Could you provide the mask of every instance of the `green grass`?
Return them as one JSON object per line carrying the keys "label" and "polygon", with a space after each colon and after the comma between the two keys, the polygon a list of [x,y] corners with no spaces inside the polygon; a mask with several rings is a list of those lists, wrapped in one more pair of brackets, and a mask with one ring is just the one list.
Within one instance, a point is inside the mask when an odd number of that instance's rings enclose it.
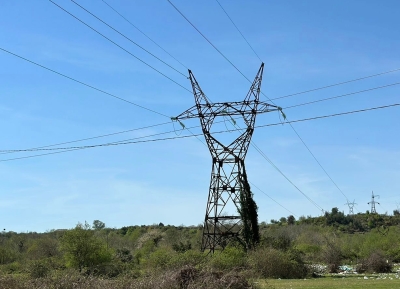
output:
{"label": "green grass", "polygon": [[[329,289],[333,288],[366,289],[372,288],[377,289],[389,289],[400,288],[400,279],[396,278],[394,274],[386,274],[379,276],[375,276],[366,280],[365,281],[364,276],[338,277],[329,277],[309,279],[295,279],[281,280],[277,279],[259,280],[258,284],[259,284],[262,289],[296,289],[301,288],[314,289],[318,288]],[[393,278],[392,281],[389,277]],[[385,277],[385,279],[381,279]]]}

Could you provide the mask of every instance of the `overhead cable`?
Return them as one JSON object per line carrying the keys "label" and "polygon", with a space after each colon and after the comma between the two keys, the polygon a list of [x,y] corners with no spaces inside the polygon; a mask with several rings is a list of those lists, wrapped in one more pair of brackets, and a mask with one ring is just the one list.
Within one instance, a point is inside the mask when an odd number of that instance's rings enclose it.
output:
{"label": "overhead cable", "polygon": [[149,51],[138,44],[130,38],[125,35],[110,25],[94,14],[85,8],[75,1],[73,0],[71,0],[72,2],[85,11],[101,22],[120,35],[141,49],[155,58],[175,71],[186,78],[187,78],[187,76],[178,70],[161,59]]}
{"label": "overhead cable", "polygon": [[193,27],[209,44],[222,56],[244,77],[250,82],[251,82],[233,63],[211,42],[193,23],[169,0],[167,0],[176,11]]}
{"label": "overhead cable", "polygon": [[146,110],[169,118],[169,116],[151,109],[135,103],[130,101],[123,98],[107,92],[105,91],[83,82],[71,77],[42,65],[35,62],[19,55],[0,47],[0,51],[1,50],[9,54],[19,58],[30,63],[45,69],[56,74],[88,87],[102,93],[120,100]]}
{"label": "overhead cable", "polygon": [[156,42],[140,29],[125,17],[108,3],[104,0],[102,0],[106,5],[121,17],[126,21],[133,27],[136,29],[147,38],[162,50],[172,58],[185,68],[188,69],[188,67],[181,62],[175,57],[166,50]]}
{"label": "overhead cable", "polygon": [[[169,0],[167,0],[184,19],[202,36],[216,51],[234,67],[249,83],[252,83],[250,79],[245,76],[224,54],[203,34],[200,31],[193,23],[191,23],[189,19]],[[306,148],[319,165],[332,181],[334,181],[332,179],[327,172],[322,166],[310,149],[304,141],[297,132],[291,123],[289,123],[289,124],[291,128],[295,133]],[[274,104],[275,104],[266,94],[261,91],[262,96],[263,95]],[[335,185],[345,197],[347,201],[347,199],[348,199],[344,193],[339,188],[336,183],[334,183]]]}
{"label": "overhead cable", "polygon": [[179,86],[187,91],[191,92],[191,91],[168,76],[149,64],[132,53],[115,42],[94,28],[77,17],[59,5],[53,1],[49,0],[49,1],[62,10],[80,22],[106,39],[127,53],[147,66]]}
{"label": "overhead cable", "polygon": [[383,75],[400,71],[400,68],[396,69],[395,69],[379,73],[354,79],[329,85],[304,91],[291,94],[270,99],[273,100],[291,97],[292,96],[303,94],[320,90],[345,84],[362,80],[374,77]]}
{"label": "overhead cable", "polygon": [[[196,137],[204,135],[200,133],[199,134],[185,135],[163,138],[146,140],[134,141],[125,140],[121,141],[92,145],[70,147],[56,148],[50,148],[36,149],[36,151],[45,150],[69,150],[84,149],[98,147],[112,146],[133,144],[140,143],[152,142],[177,139],[187,138],[195,136]],[[303,122],[313,120],[328,118],[351,114],[370,111],[375,110],[384,109],[393,107],[400,106],[400,103],[396,103],[387,105],[356,110],[351,111],[332,114],[328,115],[318,116],[296,120],[290,122],[290,123]],[[275,123],[255,126],[255,128],[260,128],[272,126],[283,125],[280,121],[279,123]],[[243,130],[239,128],[240,129],[232,129],[214,132],[212,134],[217,134],[230,132]],[[133,139],[147,138],[148,137],[161,134],[172,133],[173,131],[158,133],[156,134],[134,138]],[[35,149],[27,149],[23,150],[0,150],[0,152],[18,151],[19,152],[28,151],[32,151]],[[0,160],[1,161],[9,161],[7,160]],[[12,158],[8,160],[13,160]]]}
{"label": "overhead cable", "polygon": [[368,92],[371,91],[385,88],[398,85],[400,84],[400,82],[396,82],[398,83],[394,83],[382,86],[371,88],[354,92],[344,94],[340,95],[312,101],[304,103],[289,106],[282,108],[284,109],[288,109],[312,104],[325,101],[339,98],[351,95]]}
{"label": "overhead cable", "polygon": [[248,45],[260,61],[262,62],[261,58],[259,56],[250,44],[242,33],[232,19],[223,7],[218,0],[216,0],[216,1],[226,15],[237,30]]}
{"label": "overhead cable", "polygon": [[[116,132],[97,136],[80,139],[76,140],[63,142],[54,144],[37,147],[32,148],[28,149],[18,150],[0,150],[0,154],[6,154],[24,151],[38,151],[36,150],[57,146],[62,145],[79,142],[96,139],[111,136],[117,135],[140,130],[151,128],[168,124],[171,124],[171,122],[165,122],[159,124],[151,125],[143,127],[132,129]],[[171,131],[167,133],[174,132],[172,131]],[[145,136],[148,137],[150,136]]]}

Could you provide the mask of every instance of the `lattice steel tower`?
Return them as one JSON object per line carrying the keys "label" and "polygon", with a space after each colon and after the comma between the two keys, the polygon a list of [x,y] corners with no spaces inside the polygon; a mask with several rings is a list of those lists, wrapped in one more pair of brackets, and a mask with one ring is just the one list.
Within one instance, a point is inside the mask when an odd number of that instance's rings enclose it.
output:
{"label": "lattice steel tower", "polygon": [[356,204],[354,199],[352,203],[351,204],[348,200],[347,203],[344,205],[348,205],[349,209],[349,215],[354,215],[354,211],[353,209]]}
{"label": "lattice steel tower", "polygon": [[[226,246],[231,239],[241,239],[241,231],[243,227],[240,214],[241,206],[240,199],[246,177],[244,160],[254,131],[254,126],[257,114],[281,110],[281,108],[259,100],[264,63],[263,62],[244,101],[238,102],[211,103],[204,94],[191,71],[189,69],[189,77],[192,87],[196,105],[192,107],[173,119],[178,121],[193,118],[199,118],[206,141],[212,157],[212,168],[207,205],[205,216],[202,241],[202,250],[209,250],[213,252]],[[230,118],[234,122],[234,117],[242,117],[245,126],[238,137],[228,145],[223,144],[213,136],[210,131],[216,118]]]}
{"label": "lattice steel tower", "polygon": [[374,195],[373,190],[372,192],[372,197],[371,202],[368,202],[368,204],[371,204],[371,214],[377,213],[376,210],[375,205],[376,203],[379,204],[381,203],[375,201],[375,197],[378,197],[379,199],[379,195]]}

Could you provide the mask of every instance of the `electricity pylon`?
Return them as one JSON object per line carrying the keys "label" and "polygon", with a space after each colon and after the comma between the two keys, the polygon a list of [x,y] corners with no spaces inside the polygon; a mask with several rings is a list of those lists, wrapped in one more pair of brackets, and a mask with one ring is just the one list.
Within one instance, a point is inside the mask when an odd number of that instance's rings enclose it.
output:
{"label": "electricity pylon", "polygon": [[[212,157],[212,169],[202,237],[202,251],[209,250],[212,254],[216,250],[222,249],[232,240],[236,239],[243,243],[241,236],[243,225],[240,214],[241,210],[241,198],[244,185],[247,181],[244,161],[254,130],[254,126],[257,114],[281,110],[281,108],[259,100],[264,63],[263,62],[244,101],[238,102],[211,103],[203,92],[191,71],[189,69],[189,75],[196,104],[172,120],[177,121],[194,118],[199,118],[204,136]],[[224,145],[212,135],[211,129],[216,118],[224,118],[228,117],[235,123],[233,116],[242,118],[246,126],[238,137],[228,145]]]}
{"label": "electricity pylon", "polygon": [[356,204],[354,199],[352,203],[349,203],[348,199],[347,202],[348,203],[344,204],[349,206],[349,215],[354,215],[354,212],[353,209]]}
{"label": "electricity pylon", "polygon": [[377,198],[381,197],[378,195],[374,195],[373,190],[372,192],[372,197],[371,202],[368,202],[368,204],[371,204],[371,214],[377,213],[376,212],[375,204],[377,204],[375,203],[380,204],[380,203],[375,201],[375,197],[379,197]]}

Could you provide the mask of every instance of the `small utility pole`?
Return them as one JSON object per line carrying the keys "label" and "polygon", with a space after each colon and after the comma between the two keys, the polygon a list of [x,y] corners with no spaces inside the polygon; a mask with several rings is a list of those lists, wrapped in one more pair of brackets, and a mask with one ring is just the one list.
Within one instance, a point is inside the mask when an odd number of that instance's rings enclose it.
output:
{"label": "small utility pole", "polygon": [[381,197],[378,195],[374,195],[373,190],[372,192],[372,198],[370,202],[367,203],[370,204],[371,204],[371,214],[375,214],[377,213],[376,210],[375,205],[376,203],[380,205],[380,203],[375,201],[375,197],[379,197],[377,198]]}
{"label": "small utility pole", "polygon": [[355,201],[354,199],[352,203],[350,203],[347,199],[347,203],[344,205],[348,205],[349,209],[349,215],[354,215],[354,210],[353,212],[354,205],[356,205]]}

